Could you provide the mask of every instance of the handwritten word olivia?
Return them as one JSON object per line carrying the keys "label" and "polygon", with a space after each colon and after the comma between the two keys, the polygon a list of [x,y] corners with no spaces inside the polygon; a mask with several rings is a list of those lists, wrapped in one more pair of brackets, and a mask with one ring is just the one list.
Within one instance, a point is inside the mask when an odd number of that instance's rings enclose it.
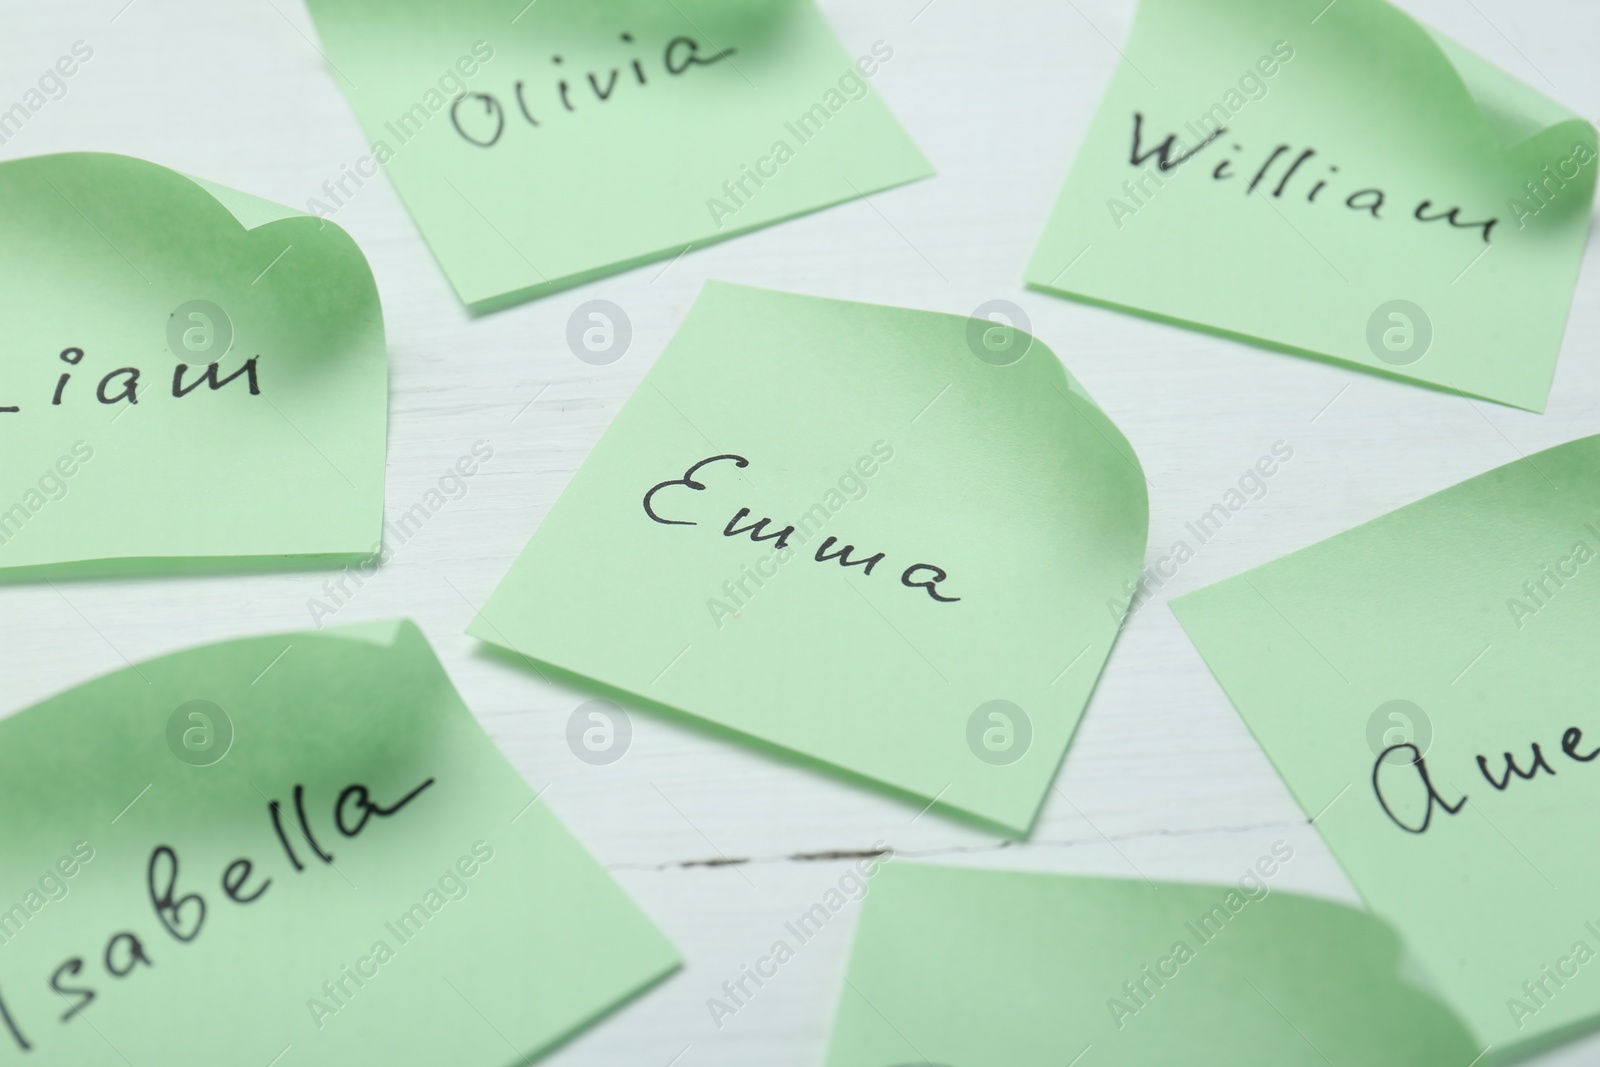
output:
{"label": "handwritten word olivia", "polygon": [[[451,120],[458,134],[466,141],[481,148],[490,148],[499,142],[506,129],[506,109],[493,93],[471,92],[457,98],[451,106]],[[710,66],[737,53],[733,47],[702,56],[700,43],[690,36],[676,36],[667,43],[661,54],[661,65],[668,76],[679,77],[695,66]],[[603,79],[592,71],[586,73],[586,81],[596,103],[605,104],[618,92],[623,69],[630,69],[637,86],[650,85],[645,66],[639,58],[632,58],[624,67],[612,66]],[[528,126],[541,127],[540,114],[549,119],[549,114],[537,101],[531,110],[524,80],[514,82],[514,102]],[[562,111],[569,113],[579,110],[573,99],[573,85],[565,78],[559,78],[553,87]],[[631,45],[635,42],[631,33],[623,32],[619,40]],[[552,55],[552,63],[558,67],[564,63],[563,56]]]}
{"label": "handwritten word olivia", "polygon": [[[1447,801],[1435,788],[1420,749],[1415,744],[1402,743],[1390,746],[1378,755],[1372,774],[1373,790],[1380,805],[1391,820],[1407,833],[1422,834],[1429,830],[1436,805],[1453,817],[1467,804],[1468,796],[1464,794],[1454,803]],[[1531,743],[1529,766],[1524,770],[1509,751],[1503,753],[1504,771],[1498,779],[1491,770],[1488,758],[1478,754],[1476,763],[1484,779],[1499,792],[1507,791],[1513,779],[1532,780],[1542,771],[1552,777],[1558,773],[1547,760],[1538,743]],[[1395,776],[1407,776],[1410,771],[1415,771],[1414,785],[1422,790],[1420,821],[1402,819],[1391,802],[1396,787]],[[1582,744],[1582,731],[1574,726],[1564,731],[1561,740],[1561,752],[1575,762],[1588,763],[1600,757],[1600,746],[1584,754],[1576,751]],[[1389,754],[1408,749],[1413,759],[1388,761]],[[1404,813],[1414,810],[1418,805],[1414,802],[1403,806]]]}
{"label": "handwritten word olivia", "polygon": [[[182,892],[179,885],[181,865],[177,848],[163,843],[154,847],[149,856],[143,888],[154,917],[166,934],[182,946],[194,942],[202,931],[210,908],[207,898],[198,891]],[[373,800],[368,786],[353,783],[342,790],[331,807],[332,823],[344,839],[358,838],[374,819],[387,820],[409,805],[436,781],[430,778],[387,807]],[[99,962],[111,978],[120,982],[157,965],[145,938],[130,927],[108,935]],[[65,985],[85,970],[85,957],[76,954],[59,963],[47,982],[68,1006],[58,1021],[66,1025],[101,995],[95,987],[84,984]],[[240,907],[259,902],[274,883],[271,877],[257,878],[255,860],[242,856],[228,864],[219,878],[223,894]],[[306,813],[306,787],[297,783],[293,789],[293,802],[301,836],[317,859],[330,866],[335,857],[320,844]],[[296,873],[308,869],[283,828],[282,804],[275,799],[268,802],[268,816],[279,843]],[[0,1020],[22,1052],[34,1048],[20,1019],[13,1015],[0,995]]]}
{"label": "handwritten word olivia", "polygon": [[[682,486],[695,491],[706,491],[707,485],[694,477],[701,469],[718,462],[731,461],[740,469],[749,466],[751,461],[739,455],[723,454],[702,460],[690,467],[681,478],[660,482],[646,492],[643,498],[643,509],[651,520],[664,525],[699,525],[689,520],[664,518],[654,509],[653,501],[657,493],[672,487]],[[748,532],[752,541],[773,541],[776,550],[788,550],[788,540],[795,536],[795,527],[790,525],[773,532],[766,532],[773,521],[769,516],[738,527],[750,514],[750,508],[740,508],[723,528],[726,538]],[[923,588],[933,600],[943,603],[957,602],[962,598],[941,595],[937,587],[950,576],[941,568],[928,563],[915,563],[905,569],[900,576],[901,584],[909,588]],[[852,559],[856,546],[847,544],[837,551],[829,551],[839,539],[829,535],[819,545],[813,557],[816,563],[837,559],[842,567],[861,566],[865,575],[871,575],[875,566],[887,558],[887,553],[881,551],[860,559]]]}
{"label": "handwritten word olivia", "polygon": [[[1166,172],[1184,164],[1212,145],[1228,130],[1220,125],[1192,148],[1185,147],[1174,132],[1148,149],[1143,148],[1143,114],[1134,111],[1130,164],[1143,169],[1147,160],[1155,159],[1159,171]],[[1270,197],[1281,199],[1303,167],[1319,154],[1314,148],[1306,147],[1294,154],[1291,144],[1278,143],[1264,158],[1242,190],[1250,196],[1271,180]],[[1412,212],[1412,218],[1424,223],[1444,220],[1453,228],[1480,229],[1484,243],[1490,243],[1490,234],[1498,219],[1462,221],[1458,205],[1443,211],[1433,210],[1434,200],[1422,199]],[[1377,187],[1364,187],[1351,192],[1343,199],[1344,206],[1351,211],[1369,213],[1373,219],[1383,220],[1387,197],[1386,191]],[[1233,168],[1239,157],[1220,160],[1210,173],[1214,181],[1231,181],[1243,176]],[[1305,197],[1305,203],[1314,203],[1340,169],[1337,165],[1329,164],[1326,176],[1313,182]],[[1231,142],[1231,150],[1237,154],[1245,151],[1240,144]],[[1279,169],[1280,160],[1287,164]]]}
{"label": "handwritten word olivia", "polygon": [[[180,399],[194,392],[203,384],[215,391],[241,377],[245,377],[250,395],[261,395],[257,369],[258,357],[253,357],[227,377],[219,378],[219,364],[210,363],[189,381],[190,364],[180,363],[174,369],[171,386],[171,396]],[[94,394],[100,404],[109,405],[125,402],[131,405],[139,403],[141,369],[129,366],[112,370],[101,377]],[[73,375],[71,371],[64,371],[59,375],[49,406],[62,406],[68,394]],[[84,360],[86,354],[82,348],[70,347],[58,354],[63,363],[76,367]],[[0,406],[0,414],[16,414],[22,410],[20,406]]]}

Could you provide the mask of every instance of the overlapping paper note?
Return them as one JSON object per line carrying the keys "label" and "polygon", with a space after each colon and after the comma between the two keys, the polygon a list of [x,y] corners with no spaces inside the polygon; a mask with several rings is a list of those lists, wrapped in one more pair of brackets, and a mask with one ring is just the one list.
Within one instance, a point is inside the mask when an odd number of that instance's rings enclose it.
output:
{"label": "overlapping paper note", "polygon": [[1551,1039],[1600,1017],[1600,863],[1585,842],[1600,795],[1600,660],[1600,437],[1589,437],[1517,460],[1309,548],[1174,601],[1173,609],[1235,705],[1374,911],[1388,920],[1479,1040],[1502,1053]]}
{"label": "overlapping paper note", "polygon": [[846,53],[809,0],[728,3],[723,0],[612,0],[547,0],[510,9],[496,0],[314,0],[309,5],[341,89],[349,98],[370,142],[369,151],[308,204],[308,211],[332,215],[381,171],[388,172],[457,294],[474,311],[490,310],[930,175],[931,168],[872,88],[873,78],[894,61],[895,43],[880,40]]}
{"label": "overlapping paper note", "polygon": [[659,708],[681,712],[908,794],[1021,832],[1031,824],[1112,644],[1146,545],[1147,501],[1141,469],[1123,437],[1041,342],[987,320],[821,299],[711,283],[470,628],[473,635]]}
{"label": "overlapping paper note", "polygon": [[408,622],[230,641],[145,662],[62,694],[0,725],[0,1059],[51,1067],[224,1062],[489,1067],[520,1065],[666,975],[677,965],[676,953],[499,754],[458,697],[421,633]]}
{"label": "overlapping paper note", "polygon": [[1364,912],[1271,889],[1272,873],[1292,850],[1281,841],[1230,886],[1071,877],[897,864],[876,876],[863,909],[827,1062],[828,1067],[1055,1067],[1075,1063],[1136,1067],[1168,1063],[1260,1065],[1268,1067],[1468,1067],[1482,1051],[1433,992],[1412,973],[1394,931]]}
{"label": "overlapping paper note", "polygon": [[1124,54],[1025,274],[1031,286],[1305,355],[1320,356],[1537,411],[1546,401],[1588,228],[1597,162],[1595,129],[1578,116],[1379,0],[1142,0]]}
{"label": "overlapping paper note", "polygon": [[0,313],[7,329],[0,376],[0,580],[288,564],[291,557],[362,556],[377,549],[382,519],[388,367],[378,297],[368,265],[349,235],[331,224],[126,156],[68,153],[0,163],[0,213],[7,231],[0,248]]}

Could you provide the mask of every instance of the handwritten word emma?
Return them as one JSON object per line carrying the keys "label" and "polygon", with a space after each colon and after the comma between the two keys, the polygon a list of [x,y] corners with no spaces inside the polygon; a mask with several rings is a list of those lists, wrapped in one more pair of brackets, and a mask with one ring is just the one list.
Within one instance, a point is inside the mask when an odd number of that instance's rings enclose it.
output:
{"label": "handwritten word emma", "polygon": [[[695,67],[713,65],[737,53],[731,48],[705,53],[695,38],[680,35],[669,40],[661,52],[659,71],[634,55],[603,72],[587,71],[582,79],[561,77],[542,92],[529,89],[522,78],[514,83],[512,98],[526,126],[538,128],[554,115],[577,112],[581,103],[585,108],[607,103],[630,82],[639,88],[652,84],[647,70],[676,79]],[[451,120],[458,134],[468,142],[484,149],[499,143],[507,126],[507,109],[496,95],[486,92],[471,92],[457,98],[451,106]],[[634,44],[632,33],[622,32],[619,40],[630,46]],[[550,62],[559,68],[566,62],[562,55],[554,54]]]}
{"label": "handwritten word emma", "polygon": [[[655,508],[654,497],[665,490],[681,487],[694,491],[706,491],[707,485],[695,478],[700,470],[716,463],[731,462],[738,468],[749,467],[750,461],[742,456],[723,454],[704,459],[690,467],[682,477],[658,483],[643,495],[643,509],[652,521],[665,525],[699,525],[692,521],[665,517]],[[794,524],[769,532],[773,519],[766,517],[746,522],[751,513],[748,507],[738,509],[722,530],[725,537],[734,537],[748,532],[751,541],[773,541],[773,547],[781,552],[789,549],[789,540],[797,534]],[[864,574],[872,575],[873,569],[888,557],[883,550],[861,558],[853,558],[857,546],[848,543],[833,551],[838,538],[829,535],[818,546],[812,558],[819,563],[837,560],[840,567],[861,567]],[[929,563],[913,563],[901,572],[900,583],[909,588],[922,588],[935,602],[956,603],[962,598],[943,595],[937,587],[950,576],[941,568]]]}
{"label": "handwritten word emma", "polygon": [[[113,983],[130,980],[155,967],[163,956],[160,949],[152,950],[150,937],[131,924],[108,935],[102,947],[91,953],[93,964],[83,955],[73,955],[63,960],[48,977],[48,984],[66,1006],[58,1021],[68,1025],[101,995],[101,986],[80,977],[86,970],[103,972]],[[142,888],[153,920],[176,945],[190,945],[201,935],[211,909],[211,902],[203,892],[183,889],[181,859],[175,846],[163,843],[151,849]],[[375,820],[385,821],[397,815],[436,782],[431,777],[391,804],[378,803],[366,785],[353,783],[343,789],[329,807],[329,819],[343,839],[357,839]],[[319,838],[307,814],[305,785],[295,784],[292,794],[300,840],[308,851],[303,855],[284,828],[283,803],[275,799],[268,801],[267,812],[274,833],[294,871],[300,873],[317,861],[330,866],[335,858]],[[257,863],[251,858],[241,857],[230,862],[221,873],[219,883],[222,894],[239,907],[257,904],[270,890],[275,879],[257,873]],[[0,995],[0,1021],[22,1052],[32,1050],[31,1027],[14,1015]]]}

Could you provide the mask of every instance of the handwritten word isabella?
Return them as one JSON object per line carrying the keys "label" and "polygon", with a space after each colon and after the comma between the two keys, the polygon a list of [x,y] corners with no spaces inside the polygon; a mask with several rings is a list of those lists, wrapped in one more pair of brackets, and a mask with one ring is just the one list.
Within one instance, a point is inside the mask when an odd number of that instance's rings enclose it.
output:
{"label": "handwritten word isabella", "polygon": [[[154,919],[175,944],[167,947],[188,946],[199,937],[210,913],[210,901],[199,890],[180,890],[180,858],[175,846],[160,843],[150,852],[142,889]],[[328,818],[344,840],[359,838],[374,820],[389,821],[436,783],[430,778],[387,805],[374,800],[368,786],[359,783],[346,786],[329,806]],[[286,829],[282,803],[270,799],[265,810],[275,836],[294,872],[301,873],[315,860],[330,866],[335,858],[318,837],[307,814],[305,785],[295,784],[292,793],[298,840],[303,840],[307,855],[302,855]],[[143,970],[153,970],[164,953],[159,947],[152,953],[148,940],[131,927],[109,934],[100,953],[90,953],[109,978],[118,982],[134,979]],[[68,1024],[100,996],[98,977],[93,986],[82,977],[88,963],[83,955],[71,955],[55,968],[47,984],[61,999],[60,1024]],[[274,878],[257,873],[255,860],[242,856],[227,864],[219,879],[221,894],[240,907],[256,905],[274,884]],[[25,1027],[0,996],[0,1021],[21,1052],[33,1050],[32,1023]]]}
{"label": "handwritten word isabella", "polygon": [[[595,71],[586,72],[584,80],[559,78],[553,87],[555,99],[541,102],[536,96],[531,107],[524,80],[514,82],[514,100],[520,115],[530,127],[541,127],[541,114],[547,120],[558,104],[563,113],[577,112],[579,103],[605,104],[630,80],[639,86],[650,85],[646,65],[638,58],[633,58],[623,66],[613,66],[602,75]],[[506,128],[506,109],[495,95],[487,92],[472,92],[457,98],[451,106],[451,120],[458,134],[473,145],[487,149],[498,143]],[[696,66],[713,65],[737,53],[733,47],[702,56],[700,43],[688,35],[671,38],[662,51],[661,65],[667,75],[677,78]],[[631,33],[623,32],[619,39],[630,45],[635,41]],[[564,64],[563,56],[552,55],[552,65]],[[631,79],[624,78],[624,70],[631,72]]]}
{"label": "handwritten word isabella", "polygon": [[[727,461],[739,468],[750,466],[750,460],[734,454],[723,454],[701,460],[689,468],[682,477],[658,483],[643,495],[643,510],[652,521],[665,525],[699,525],[692,521],[665,517],[656,510],[655,497],[664,490],[680,486],[693,491],[704,491],[708,486],[695,478],[699,471],[712,464]],[[750,509],[741,507],[722,529],[726,538],[748,533],[752,542],[772,541],[779,553],[792,552],[788,541],[797,535],[793,524],[772,532],[767,531],[773,520],[768,516],[740,527],[750,514]],[[901,584],[909,588],[922,588],[935,602],[956,603],[962,598],[940,594],[938,585],[949,577],[941,567],[925,563],[916,563],[906,568],[900,575]],[[864,574],[871,575],[875,566],[887,559],[887,553],[880,551],[860,559],[851,558],[857,546],[847,544],[837,551],[830,551],[839,539],[830,535],[820,543],[812,558],[818,564],[836,559],[841,567],[862,566]]]}
{"label": "handwritten word isabella", "polygon": [[[1467,804],[1468,796],[1463,794],[1454,802],[1446,800],[1433,783],[1421,751],[1411,742],[1391,745],[1379,754],[1372,773],[1372,787],[1383,812],[1401,829],[1412,834],[1424,834],[1432,823],[1436,805],[1448,815],[1454,816]],[[1487,757],[1478,754],[1475,761],[1482,776],[1497,792],[1505,792],[1512,784],[1513,778],[1524,781],[1533,779],[1541,773],[1552,777],[1558,775],[1538,743],[1532,743],[1527,768],[1521,767],[1511,752],[1502,753],[1503,767],[1497,777]],[[1588,763],[1600,757],[1600,745],[1587,752],[1578,751],[1583,745],[1582,730],[1571,726],[1562,734],[1560,746],[1562,754],[1577,763]],[[1391,801],[1413,801],[1401,805],[1408,812],[1420,806],[1422,813],[1420,820],[1403,819]],[[1412,758],[1389,761],[1390,754],[1405,751]]]}

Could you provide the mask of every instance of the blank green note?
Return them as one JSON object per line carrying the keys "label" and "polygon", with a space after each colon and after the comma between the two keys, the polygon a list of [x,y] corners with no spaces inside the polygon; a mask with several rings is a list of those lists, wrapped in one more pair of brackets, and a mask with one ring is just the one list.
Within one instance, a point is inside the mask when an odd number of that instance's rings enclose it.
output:
{"label": "blank green note", "polygon": [[1382,922],[1358,910],[1273,889],[1272,878],[1294,850],[1280,840],[1232,885],[1179,884],[892,864],[875,876],[863,908],[827,1060],[828,1067],[1088,1067],[1147,1067],[1158,1064],[1225,1064],[1243,1067],[1468,1067],[1481,1051],[1446,1007],[1410,972],[1400,941]]}

